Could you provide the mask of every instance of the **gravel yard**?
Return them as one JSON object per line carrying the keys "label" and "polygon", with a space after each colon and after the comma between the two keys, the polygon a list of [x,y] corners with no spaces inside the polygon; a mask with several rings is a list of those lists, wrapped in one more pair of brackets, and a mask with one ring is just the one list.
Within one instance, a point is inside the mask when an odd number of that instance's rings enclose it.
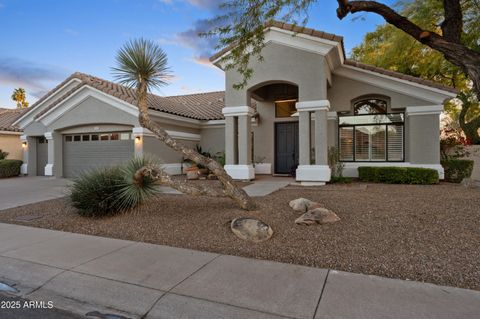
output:
{"label": "gravel yard", "polygon": [[[167,245],[241,256],[278,261],[366,274],[421,281],[480,290],[480,190],[444,183],[432,186],[394,185],[353,183],[349,185],[333,185],[306,188],[291,186],[262,198],[257,198],[258,210],[251,212],[240,211],[230,199],[199,197],[195,198],[182,195],[159,195],[152,201],[135,211],[117,216],[99,219],[81,218],[68,204],[67,198],[57,199],[7,210],[0,211],[0,222],[4,222]],[[327,225],[299,226],[293,222],[300,214],[290,209],[287,202],[298,197],[304,197],[324,204],[341,218],[339,222]],[[258,244],[244,242],[233,235],[229,228],[229,221],[240,216],[251,216],[259,218],[270,225],[275,232],[271,240]]]}

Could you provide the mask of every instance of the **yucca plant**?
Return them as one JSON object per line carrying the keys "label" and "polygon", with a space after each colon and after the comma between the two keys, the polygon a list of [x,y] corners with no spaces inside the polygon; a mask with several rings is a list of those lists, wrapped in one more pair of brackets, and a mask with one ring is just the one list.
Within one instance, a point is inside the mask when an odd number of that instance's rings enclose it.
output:
{"label": "yucca plant", "polygon": [[145,200],[158,193],[158,185],[154,179],[147,175],[142,175],[140,179],[134,177],[139,169],[146,167],[158,167],[158,162],[153,158],[149,156],[143,156],[141,157],[135,157],[129,161],[126,165],[121,168],[124,178],[124,183],[121,188],[117,193],[117,205],[124,210],[136,207],[143,203]]}
{"label": "yucca plant", "polygon": [[158,166],[153,158],[149,157],[135,157],[124,165],[115,167],[92,170],[81,176],[75,181],[71,188],[71,201],[73,206],[78,209],[79,215],[90,217],[97,217],[111,215],[127,211],[139,206],[147,199],[158,192],[158,187],[153,179],[148,176],[144,176],[140,179],[133,178],[135,174],[141,167],[147,167]]}

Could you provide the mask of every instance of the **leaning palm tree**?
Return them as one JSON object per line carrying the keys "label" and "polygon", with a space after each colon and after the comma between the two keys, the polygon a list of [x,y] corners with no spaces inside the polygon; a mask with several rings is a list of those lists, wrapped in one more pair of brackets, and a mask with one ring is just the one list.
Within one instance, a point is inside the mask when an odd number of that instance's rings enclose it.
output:
{"label": "leaning palm tree", "polygon": [[223,185],[223,192],[219,193],[212,189],[174,180],[162,170],[156,166],[146,166],[138,170],[134,178],[140,182],[145,175],[157,180],[161,183],[172,187],[184,193],[195,195],[224,196],[230,197],[241,207],[248,210],[254,207],[253,202],[243,189],[237,187],[221,165],[213,159],[204,156],[174,139],[158,124],[151,120],[148,111],[147,93],[153,88],[158,88],[168,84],[168,80],[171,76],[170,70],[167,64],[167,55],[158,45],[151,41],[144,39],[136,39],[128,42],[120,49],[116,57],[117,65],[113,70],[115,79],[127,87],[136,89],[137,99],[137,104],[139,111],[139,122],[141,126],[151,131],[157,138],[176,151],[181,152],[184,157],[208,168],[214,174]]}

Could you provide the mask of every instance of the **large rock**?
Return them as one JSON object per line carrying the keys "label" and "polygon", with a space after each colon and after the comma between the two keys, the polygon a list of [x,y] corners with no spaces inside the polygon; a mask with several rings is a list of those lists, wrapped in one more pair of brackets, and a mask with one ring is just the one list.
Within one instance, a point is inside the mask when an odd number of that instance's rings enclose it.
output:
{"label": "large rock", "polygon": [[323,207],[320,203],[314,202],[310,200],[303,198],[299,198],[289,202],[290,207],[295,211],[306,212],[309,210]]}
{"label": "large rock", "polygon": [[316,208],[311,210],[310,210],[295,220],[295,223],[301,225],[311,225],[316,223],[321,224],[333,223],[339,221],[340,219],[335,213],[325,208]]}
{"label": "large rock", "polygon": [[271,227],[265,223],[257,219],[251,218],[243,217],[232,220],[231,225],[231,229],[234,234],[241,239],[257,243],[267,240],[273,235],[273,231]]}

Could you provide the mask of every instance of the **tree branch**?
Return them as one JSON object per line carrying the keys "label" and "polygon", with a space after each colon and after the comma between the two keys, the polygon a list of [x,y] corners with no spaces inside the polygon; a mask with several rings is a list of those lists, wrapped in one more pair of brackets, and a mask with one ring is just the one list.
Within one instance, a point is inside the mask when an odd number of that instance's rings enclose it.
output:
{"label": "tree branch", "polygon": [[149,177],[154,181],[166,186],[173,188],[185,194],[196,196],[225,197],[228,195],[224,192],[218,192],[212,189],[198,185],[189,184],[185,182],[174,180],[166,173],[161,169],[157,167],[153,166],[145,166],[138,170],[135,174],[133,178],[136,183],[141,183],[144,177]]}
{"label": "tree branch", "polygon": [[441,25],[443,37],[449,41],[456,43],[461,43],[461,38],[463,25],[462,24],[463,18],[461,6],[459,0],[443,0],[444,8],[445,18]]}

